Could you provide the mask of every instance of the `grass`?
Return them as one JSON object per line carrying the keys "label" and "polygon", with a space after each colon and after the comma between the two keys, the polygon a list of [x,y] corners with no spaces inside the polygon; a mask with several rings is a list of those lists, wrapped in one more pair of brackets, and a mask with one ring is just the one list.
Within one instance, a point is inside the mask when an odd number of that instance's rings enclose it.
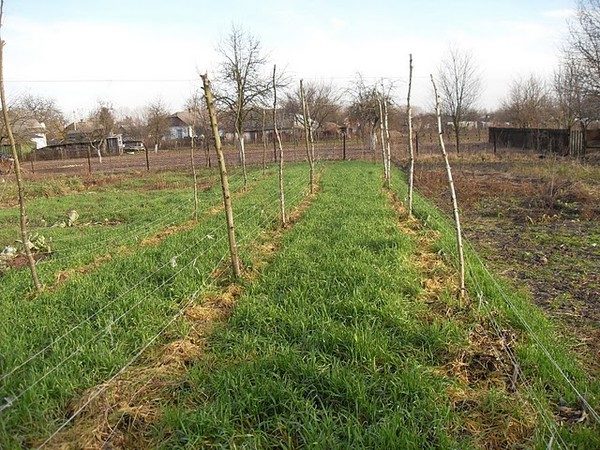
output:
{"label": "grass", "polygon": [[[84,390],[107,379],[126,363],[175,313],[185,301],[211,283],[213,271],[227,253],[226,234],[221,213],[204,215],[196,225],[166,237],[155,246],[138,246],[135,252],[116,254],[110,261],[84,273],[77,273],[55,289],[45,291],[34,298],[28,299],[2,296],[0,302],[0,398],[12,401],[13,405],[0,412],[0,448],[26,447],[48,435],[63,421],[70,401]],[[265,178],[256,181],[248,192],[236,198],[235,205],[238,238],[242,244],[249,241],[263,229],[276,224],[278,211],[276,175],[272,173]],[[287,171],[288,204],[290,208],[301,201],[307,182],[307,174],[302,166],[290,166]],[[162,203],[161,213],[169,213],[171,192],[165,191],[158,203]],[[141,214],[156,215],[157,209],[146,211],[143,206],[137,205]],[[13,279],[24,278],[27,273],[16,271]],[[250,258],[242,245],[242,255],[246,261]],[[218,190],[214,190],[214,200],[218,199]]]}
{"label": "grass", "polygon": [[161,448],[238,447],[261,448],[469,448],[469,441],[452,433],[456,418],[444,393],[449,381],[434,370],[450,349],[464,342],[465,334],[455,322],[427,321],[427,306],[414,300],[421,289],[419,273],[408,262],[416,243],[398,229],[395,216],[379,186],[379,172],[372,164],[339,165],[325,173],[320,194],[302,220],[285,236],[283,251],[241,298],[230,322],[212,337],[210,354],[190,370],[186,389],[175,404],[166,409],[163,421],[156,429]]}
{"label": "grass", "polygon": [[[597,386],[589,381],[557,341],[550,322],[520,294],[505,289],[481,264],[470,264],[469,287],[474,297],[480,290],[486,299],[480,311],[475,303],[461,310],[447,285],[432,303],[421,300],[428,281],[414,258],[419,254],[420,236],[399,230],[397,217],[381,189],[378,168],[368,163],[350,163],[333,167],[323,176],[322,191],[303,219],[284,238],[283,250],[241,297],[230,321],[212,335],[209,353],[195,364],[164,410],[162,421],[153,427],[156,446],[162,448],[503,448],[515,446],[545,448],[551,435],[544,421],[553,422],[554,402],[577,406],[572,391],[551,366],[517,317],[525,316],[536,339],[548,346],[557,361],[596,406]],[[468,353],[472,363],[497,346],[492,321],[517,332],[516,352],[525,374],[515,393],[506,388],[508,375],[486,369],[468,383],[448,368]],[[416,200],[417,215],[429,226],[437,230],[434,246],[451,265],[454,244],[449,221],[419,195]],[[576,448],[597,448],[598,429],[587,425],[559,427],[557,438]],[[505,293],[514,307],[507,307]],[[477,367],[469,365],[468,377]]]}
{"label": "grass", "polygon": [[[207,350],[162,400],[160,420],[143,428],[157,448],[471,448],[546,447],[554,432],[554,443],[577,448],[600,448],[599,426],[589,423],[558,426],[554,416],[558,405],[579,409],[579,399],[561,373],[549,362],[548,353],[590,403],[598,410],[600,386],[586,375],[557,334],[553,324],[522,294],[488,271],[471,248],[467,249],[470,303],[461,307],[453,295],[456,286],[455,249],[451,220],[420,195],[414,199],[417,222],[404,219],[399,205],[381,188],[380,167],[364,162],[326,164],[319,193],[300,221],[283,235],[280,253],[247,284],[230,319],[213,330]],[[70,411],[70,402],[115,373],[196,293],[213,289],[215,269],[227,251],[221,215],[205,214],[195,227],[172,234],[153,246],[140,246],[136,252],[118,255],[91,271],[76,275],[57,288],[28,301],[0,300],[0,374],[19,368],[0,382],[0,399],[25,393],[0,414],[0,448],[18,448],[39,442],[52,433]],[[276,176],[272,173],[235,201],[238,236],[243,244],[276,225],[278,212]],[[289,166],[286,177],[289,209],[300,203],[307,185],[304,165]],[[509,388],[511,354],[517,356],[522,375],[514,389]],[[181,322],[157,341],[164,344],[187,331]],[[401,200],[407,192],[399,171],[394,171],[394,189]],[[242,244],[241,253],[246,265],[253,264],[253,249]],[[62,340],[61,333],[80,322],[82,326]],[[18,365],[43,348],[42,354],[20,369]]]}

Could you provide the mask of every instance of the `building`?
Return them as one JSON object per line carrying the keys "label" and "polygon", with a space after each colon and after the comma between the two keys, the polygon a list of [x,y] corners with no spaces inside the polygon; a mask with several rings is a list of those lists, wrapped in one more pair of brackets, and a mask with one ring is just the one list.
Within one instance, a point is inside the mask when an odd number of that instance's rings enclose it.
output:
{"label": "building", "polygon": [[170,140],[181,140],[188,139],[194,136],[193,117],[189,112],[181,111],[169,116],[169,132],[165,139]]}

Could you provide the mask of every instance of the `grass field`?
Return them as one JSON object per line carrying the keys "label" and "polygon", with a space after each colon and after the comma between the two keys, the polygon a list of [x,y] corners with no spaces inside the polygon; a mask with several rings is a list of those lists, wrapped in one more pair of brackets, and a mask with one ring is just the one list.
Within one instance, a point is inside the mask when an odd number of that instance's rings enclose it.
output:
{"label": "grass field", "polygon": [[[179,227],[147,245],[134,244],[134,251],[123,251],[32,299],[2,298],[0,347],[1,367],[0,398],[9,398],[12,405],[0,412],[0,446],[8,448],[39,445],[90,395],[88,390],[108,380],[114,390],[73,422],[49,444],[55,448],[531,448],[600,447],[600,430],[591,417],[576,424],[586,411],[574,387],[593,408],[599,409],[600,385],[586,375],[551,323],[525,295],[488,270],[473,249],[467,249],[469,300],[461,303],[456,298],[455,246],[450,220],[423,197],[417,195],[415,219],[408,218],[401,202],[407,193],[399,171],[393,171],[393,191],[382,190],[380,167],[366,162],[326,163],[320,177],[320,191],[291,227],[274,235],[278,207],[275,174],[255,175],[249,189],[234,198],[246,275],[241,283],[232,284],[225,274],[226,244],[221,215],[213,212],[218,202],[217,188],[204,192],[204,211],[196,225]],[[289,166],[286,178],[289,209],[294,209],[305,199],[306,167]],[[198,325],[203,329],[194,349],[174,368],[158,356],[195,333]],[[179,190],[154,192],[161,213],[168,215]],[[114,375],[150,342],[149,353],[116,379]],[[214,321],[209,314],[215,299],[227,303],[227,314]],[[83,211],[86,193],[72,193],[73,201],[61,204],[61,208],[79,201]],[[25,280],[23,269],[2,280]],[[169,382],[153,385],[150,370]],[[127,382],[139,378],[135,391],[124,390]],[[177,223],[188,223],[189,205]],[[91,247],[85,256],[92,259],[99,253]],[[131,187],[134,204],[142,194]],[[179,204],[190,197],[183,187]],[[47,203],[40,198],[38,207],[41,212]],[[259,262],[266,248],[271,256]],[[152,219],[140,216],[140,224]]]}

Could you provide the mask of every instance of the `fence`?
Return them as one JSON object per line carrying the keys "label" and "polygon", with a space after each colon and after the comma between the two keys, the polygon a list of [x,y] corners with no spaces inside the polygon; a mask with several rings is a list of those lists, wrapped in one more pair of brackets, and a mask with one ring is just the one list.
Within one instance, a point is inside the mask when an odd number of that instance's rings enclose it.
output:
{"label": "fence", "polygon": [[582,156],[585,152],[585,136],[583,131],[579,130],[539,128],[509,128],[489,127],[489,143],[493,145],[495,153],[498,147],[526,150],[533,150],[544,154],[549,153],[557,154],[563,156]]}

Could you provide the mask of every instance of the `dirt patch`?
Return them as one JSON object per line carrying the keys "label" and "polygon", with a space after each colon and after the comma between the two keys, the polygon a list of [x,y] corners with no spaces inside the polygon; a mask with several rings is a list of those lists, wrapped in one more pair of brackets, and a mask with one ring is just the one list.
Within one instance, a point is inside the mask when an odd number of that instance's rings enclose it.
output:
{"label": "dirt patch", "polygon": [[[599,169],[567,160],[545,161],[534,156],[510,155],[495,157],[488,155],[485,161],[478,160],[473,156],[454,159],[454,172],[465,235],[492,265],[495,270],[514,280],[517,286],[527,286],[535,302],[551,316],[564,325],[564,334],[574,344],[583,364],[594,374],[600,373],[600,311],[597,294],[600,290],[600,180],[595,175]],[[417,164],[415,175],[415,186],[450,215],[451,210],[444,167],[434,158],[427,158]]]}

